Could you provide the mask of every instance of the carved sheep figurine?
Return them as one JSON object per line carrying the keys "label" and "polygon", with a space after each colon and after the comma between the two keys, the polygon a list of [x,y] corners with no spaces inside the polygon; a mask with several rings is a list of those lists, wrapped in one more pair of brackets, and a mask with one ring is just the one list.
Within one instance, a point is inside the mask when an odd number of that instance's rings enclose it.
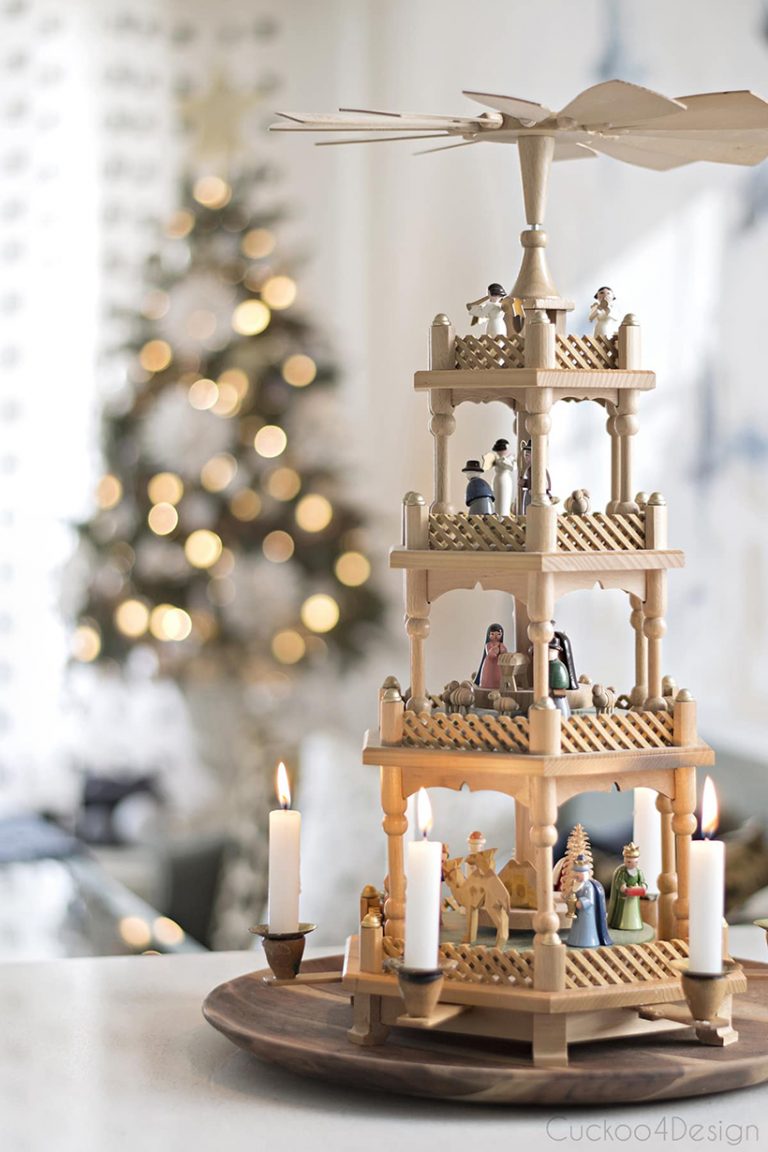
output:
{"label": "carved sheep figurine", "polygon": [[461,714],[465,714],[475,705],[475,693],[473,681],[465,680],[450,692],[449,697],[449,704],[451,709]]}
{"label": "carved sheep figurine", "polygon": [[612,715],[615,705],[616,695],[613,687],[605,687],[600,684],[595,684],[592,690],[592,701],[598,715],[605,714]]}
{"label": "carved sheep figurine", "polygon": [[510,714],[519,710],[519,705],[516,699],[510,696],[504,695],[498,690],[493,690],[488,693],[488,698],[492,707],[501,714]]}
{"label": "carved sheep figurine", "polygon": [[590,494],[588,490],[584,489],[575,489],[565,501],[565,511],[570,514],[585,515],[589,513],[590,509]]}
{"label": "carved sheep figurine", "polygon": [[448,711],[451,701],[451,693],[455,691],[459,686],[459,682],[455,679],[450,681],[445,685],[440,698]]}

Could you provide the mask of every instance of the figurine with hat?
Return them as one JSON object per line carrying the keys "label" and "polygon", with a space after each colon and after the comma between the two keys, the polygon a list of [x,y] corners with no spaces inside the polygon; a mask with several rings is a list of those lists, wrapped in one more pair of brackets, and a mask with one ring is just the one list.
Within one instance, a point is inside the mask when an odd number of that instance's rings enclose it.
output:
{"label": "figurine with hat", "polygon": [[483,474],[484,469],[480,460],[470,459],[466,463],[462,471],[468,478],[465,495],[465,502],[470,515],[492,515],[494,511],[494,493],[489,483],[484,479]]}
{"label": "figurine with hat", "polygon": [[485,323],[484,334],[492,337],[499,336],[505,336],[507,332],[505,315],[502,303],[507,294],[505,290],[501,284],[495,282],[488,285],[487,295],[475,301],[467,303],[466,307],[472,318],[471,324]]}
{"label": "figurine with hat", "polygon": [[643,927],[640,905],[640,898],[646,895],[647,885],[644,875],[639,867],[640,849],[633,841],[623,847],[623,864],[616,869],[613,876],[608,914],[608,921],[611,928],[624,931],[640,931]]}
{"label": "figurine with hat", "polygon": [[575,918],[569,933],[567,942],[569,947],[592,948],[612,944],[606,917],[605,893],[601,884],[592,876],[592,865],[583,853],[579,853],[573,865],[575,909]]}

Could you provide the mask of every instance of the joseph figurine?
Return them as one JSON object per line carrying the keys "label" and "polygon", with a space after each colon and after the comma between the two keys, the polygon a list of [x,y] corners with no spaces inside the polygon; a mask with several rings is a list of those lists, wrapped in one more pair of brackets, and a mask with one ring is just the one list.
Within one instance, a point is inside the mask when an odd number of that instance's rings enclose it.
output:
{"label": "joseph figurine", "polygon": [[623,864],[616,869],[613,876],[608,913],[608,924],[610,928],[625,931],[638,931],[644,927],[640,909],[640,897],[646,895],[647,885],[644,876],[638,865],[640,852],[638,846],[631,842],[623,847]]}

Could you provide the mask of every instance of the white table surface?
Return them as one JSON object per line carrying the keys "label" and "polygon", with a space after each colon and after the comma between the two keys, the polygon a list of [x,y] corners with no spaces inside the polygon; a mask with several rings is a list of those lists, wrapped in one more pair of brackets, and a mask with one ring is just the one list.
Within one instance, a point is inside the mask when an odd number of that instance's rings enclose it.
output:
{"label": "white table surface", "polygon": [[[218,1152],[290,1152],[325,1148],[340,1152],[466,1151],[467,1147],[503,1147],[514,1152],[595,1145],[598,1150],[633,1147],[681,1150],[734,1146],[735,1126],[741,1126],[740,1148],[768,1148],[768,1086],[700,1099],[645,1106],[620,1105],[610,1109],[521,1109],[441,1103],[355,1091],[302,1078],[261,1062],[235,1047],[203,1020],[200,1008],[206,993],[219,983],[264,966],[259,951],[179,956],[85,958],[0,966],[0,1152],[165,1152],[211,1150]],[[768,959],[762,930],[732,928],[733,954]],[[757,1124],[759,1137],[743,1131],[746,1124]],[[666,1118],[667,1131],[647,1134]],[[703,1133],[692,1134],[694,1124],[704,1125]]]}

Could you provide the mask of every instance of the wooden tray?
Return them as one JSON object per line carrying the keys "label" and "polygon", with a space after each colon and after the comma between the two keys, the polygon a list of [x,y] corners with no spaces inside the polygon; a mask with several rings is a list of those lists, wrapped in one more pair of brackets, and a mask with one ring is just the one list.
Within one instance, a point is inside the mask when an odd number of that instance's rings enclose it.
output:
{"label": "wooden tray", "polygon": [[[239,1047],[297,1073],[379,1091],[480,1103],[587,1104],[614,1103],[623,1096],[634,1103],[720,1093],[768,1081],[768,965],[743,960],[750,990],[734,999],[734,1025],[741,1035],[738,1043],[725,1048],[706,1047],[696,1042],[691,1031],[572,1046],[569,1068],[550,1071],[531,1067],[529,1046],[412,1030],[393,1030],[384,1045],[363,1048],[350,1043],[345,1033],[351,1024],[351,1002],[339,983],[270,986],[262,982],[266,969],[224,983],[210,992],[203,1005],[204,1018]],[[341,955],[304,963],[302,972],[341,971]]]}

